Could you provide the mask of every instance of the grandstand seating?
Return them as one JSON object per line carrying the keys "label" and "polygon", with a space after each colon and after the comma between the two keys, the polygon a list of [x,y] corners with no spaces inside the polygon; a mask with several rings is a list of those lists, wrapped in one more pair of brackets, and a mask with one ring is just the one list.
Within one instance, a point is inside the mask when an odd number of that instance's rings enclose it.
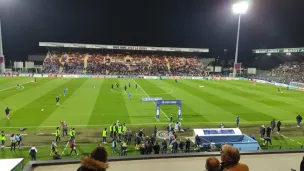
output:
{"label": "grandstand seating", "polygon": [[304,62],[288,62],[286,63],[280,64],[279,66],[267,72],[266,71],[257,73],[256,77],[260,79],[272,80],[272,81],[288,83],[292,81],[297,82],[304,82]]}
{"label": "grandstand seating", "polygon": [[147,55],[131,54],[127,54],[107,52],[97,53],[63,52],[49,52],[46,57],[44,61],[44,73],[69,74],[81,74],[86,73],[86,74],[119,75],[186,75],[199,76],[203,74],[203,66],[200,62],[197,57],[189,56],[168,56],[152,54]]}

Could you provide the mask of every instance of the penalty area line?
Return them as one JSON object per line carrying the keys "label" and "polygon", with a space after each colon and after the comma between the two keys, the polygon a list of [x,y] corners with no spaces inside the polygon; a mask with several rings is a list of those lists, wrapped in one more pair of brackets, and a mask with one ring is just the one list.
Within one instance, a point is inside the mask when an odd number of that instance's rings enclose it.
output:
{"label": "penalty area line", "polygon": [[[150,98],[150,97],[142,87],[133,79],[132,79],[134,83],[138,85],[140,89],[141,87],[142,90],[146,95],[147,96]],[[169,118],[166,114],[161,108],[160,110],[167,119],[169,120]],[[155,105],[157,104],[153,101],[153,102]]]}

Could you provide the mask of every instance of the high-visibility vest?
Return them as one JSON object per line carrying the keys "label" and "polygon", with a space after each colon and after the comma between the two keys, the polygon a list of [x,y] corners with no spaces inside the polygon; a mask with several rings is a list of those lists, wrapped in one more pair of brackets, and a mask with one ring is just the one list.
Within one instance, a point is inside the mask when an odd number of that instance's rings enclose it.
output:
{"label": "high-visibility vest", "polygon": [[0,138],[1,138],[2,141],[5,141],[6,140],[5,135],[6,134],[1,134]]}
{"label": "high-visibility vest", "polygon": [[124,124],[123,128],[123,132],[125,132],[127,128]]}
{"label": "high-visibility vest", "polygon": [[107,136],[107,131],[105,129],[102,133],[102,136],[105,137]]}
{"label": "high-visibility vest", "polygon": [[113,132],[117,132],[116,127],[117,126],[113,126]]}
{"label": "high-visibility vest", "polygon": [[69,134],[72,138],[73,135],[73,131],[74,130],[70,129]]}
{"label": "high-visibility vest", "polygon": [[60,130],[56,130],[56,136],[60,136]]}
{"label": "high-visibility vest", "polygon": [[118,134],[121,134],[122,132],[122,127],[120,125],[118,128]]}
{"label": "high-visibility vest", "polygon": [[110,126],[110,132],[114,131],[113,130],[113,126],[111,124]]}

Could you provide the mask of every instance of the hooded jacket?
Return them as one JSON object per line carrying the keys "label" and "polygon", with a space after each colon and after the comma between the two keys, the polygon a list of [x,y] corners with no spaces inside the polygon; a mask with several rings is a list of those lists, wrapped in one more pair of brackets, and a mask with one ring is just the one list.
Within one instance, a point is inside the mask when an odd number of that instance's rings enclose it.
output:
{"label": "hooded jacket", "polygon": [[83,158],[81,162],[81,166],[79,167],[77,171],[107,171],[105,170],[109,167],[108,164],[101,161],[95,160],[89,157],[84,157],[86,158]]}

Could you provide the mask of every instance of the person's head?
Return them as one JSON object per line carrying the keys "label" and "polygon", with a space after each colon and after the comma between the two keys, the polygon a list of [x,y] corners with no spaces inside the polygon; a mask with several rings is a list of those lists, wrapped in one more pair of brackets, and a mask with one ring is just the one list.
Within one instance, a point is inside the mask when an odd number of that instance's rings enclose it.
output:
{"label": "person's head", "polygon": [[238,150],[234,147],[229,145],[227,145],[226,144],[222,146],[221,157],[221,161],[224,162],[230,162],[235,163],[235,164],[239,162],[240,158],[240,154]]}
{"label": "person's head", "polygon": [[219,160],[214,157],[210,157],[208,158],[207,158],[206,162],[205,167],[207,171],[220,171],[220,164]]}
{"label": "person's head", "polygon": [[58,155],[57,151],[56,153],[55,151],[55,155]]}
{"label": "person's head", "polygon": [[11,134],[11,137],[14,137],[14,134]]}
{"label": "person's head", "polygon": [[107,130],[107,128],[106,128],[103,130]]}
{"label": "person's head", "polygon": [[107,159],[108,155],[108,154],[105,148],[103,147],[96,147],[91,153],[90,157],[93,159],[103,162],[107,162],[108,158]]}
{"label": "person's head", "polygon": [[55,129],[59,129],[59,127],[58,127]]}

